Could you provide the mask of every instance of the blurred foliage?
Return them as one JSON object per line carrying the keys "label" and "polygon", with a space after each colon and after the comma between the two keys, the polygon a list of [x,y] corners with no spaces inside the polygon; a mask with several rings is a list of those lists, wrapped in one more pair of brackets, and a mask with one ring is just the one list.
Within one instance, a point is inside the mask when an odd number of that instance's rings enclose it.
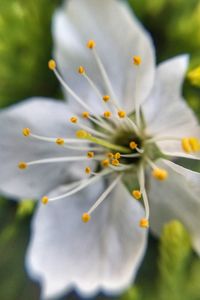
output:
{"label": "blurred foliage", "polygon": [[57,86],[57,82],[47,67],[47,62],[51,56],[52,43],[51,30],[51,16],[58,0],[8,0],[1,0],[0,3],[0,107],[6,106],[6,105],[33,95],[50,96],[53,94]]}
{"label": "blurred foliage", "polygon": [[35,202],[32,200],[27,199],[26,201],[26,199],[21,201],[20,201],[17,206],[16,216],[20,219],[26,218],[27,216],[31,216],[33,213],[35,206]]}
{"label": "blurred foliage", "polygon": [[[134,11],[147,29],[151,33],[156,46],[157,60],[159,62],[179,54],[188,53],[190,56],[190,68],[194,68],[200,65],[200,51],[199,53],[200,45],[200,0],[151,0],[153,1],[145,0],[129,0],[130,3]],[[193,87],[188,83],[185,85],[184,92],[185,96],[189,104],[200,119],[200,89]]]}
{"label": "blurred foliage", "polygon": [[24,257],[27,245],[29,234],[29,219],[25,218],[21,219],[17,218],[16,215],[17,204],[14,202],[0,199],[0,263],[0,298],[3,300],[16,300],[20,299],[25,300],[25,299],[34,300],[39,299],[39,288],[30,281],[27,277],[27,275],[24,269]]}
{"label": "blurred foliage", "polygon": [[[199,283],[200,273],[200,260],[193,254],[189,235],[181,223],[177,221],[172,221],[164,226],[160,241],[158,247],[159,251],[157,255],[158,268],[151,269],[151,276],[150,273],[147,282],[143,272],[139,271],[139,279],[136,280],[136,286],[129,289],[120,299],[121,300],[175,300],[200,300],[200,287]],[[141,268],[148,263],[147,256]],[[152,242],[151,247],[152,249]]]}
{"label": "blurred foliage", "polygon": [[193,69],[189,72],[188,73],[187,77],[190,83],[195,86],[200,87],[200,66],[197,67]]}

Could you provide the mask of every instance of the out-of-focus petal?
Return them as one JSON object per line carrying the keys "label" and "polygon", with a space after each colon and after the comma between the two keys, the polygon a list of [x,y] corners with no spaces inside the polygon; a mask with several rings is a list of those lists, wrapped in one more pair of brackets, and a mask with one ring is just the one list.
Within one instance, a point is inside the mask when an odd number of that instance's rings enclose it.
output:
{"label": "out-of-focus petal", "polygon": [[[39,280],[42,286],[42,294],[44,298],[50,298],[58,296],[70,291],[74,288],[83,296],[92,296],[101,290],[107,293],[117,294],[127,287],[131,283],[135,276],[145,250],[146,240],[146,230],[141,229],[138,224],[144,213],[141,205],[135,200],[130,195],[123,185],[119,184],[103,203],[97,209],[93,214],[89,223],[83,224],[81,220],[81,215],[89,209],[106,187],[102,180],[97,183],[85,189],[69,198],[59,201],[51,202],[44,207],[40,205],[34,219],[32,230],[32,236],[27,255],[27,266],[29,274],[36,280]],[[60,188],[52,194],[63,193],[64,188]]]}

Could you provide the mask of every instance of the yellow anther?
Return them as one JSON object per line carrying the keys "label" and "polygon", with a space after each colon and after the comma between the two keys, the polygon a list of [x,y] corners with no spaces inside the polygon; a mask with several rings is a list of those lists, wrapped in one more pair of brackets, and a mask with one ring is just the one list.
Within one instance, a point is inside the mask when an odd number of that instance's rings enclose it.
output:
{"label": "yellow anther", "polygon": [[96,45],[95,41],[94,40],[90,40],[87,42],[87,46],[89,49],[93,49]]}
{"label": "yellow anther", "polygon": [[142,219],[141,219],[139,224],[141,228],[148,228],[149,227],[149,223],[148,219],[144,218]]}
{"label": "yellow anther", "polygon": [[183,150],[187,153],[190,153],[192,151],[190,143],[188,138],[182,138],[181,142]]}
{"label": "yellow anther", "polygon": [[88,174],[92,173],[91,172],[91,168],[90,167],[86,167],[85,169],[85,173]]}
{"label": "yellow anther", "polygon": [[134,55],[133,60],[134,65],[138,65],[137,66],[141,64],[142,61],[140,56],[135,56]]}
{"label": "yellow anther", "polygon": [[108,102],[110,100],[110,96],[108,95],[104,95],[102,98],[104,102]]}
{"label": "yellow anther", "polygon": [[102,161],[101,160],[101,165],[106,168],[107,167],[109,166],[109,161],[110,160],[106,159]]}
{"label": "yellow anther", "polygon": [[129,144],[129,146],[132,150],[136,149],[138,145],[133,141],[132,140]]}
{"label": "yellow anther", "polygon": [[153,177],[157,179],[158,180],[162,180],[160,181],[167,179],[168,175],[168,173],[165,169],[155,168],[152,172]]}
{"label": "yellow anther", "polygon": [[112,165],[116,166],[120,166],[118,165],[120,164],[118,159],[113,159],[111,163],[112,163]]}
{"label": "yellow anther", "polygon": [[78,69],[78,73],[82,75],[83,74],[85,73],[85,68],[82,66],[81,65]]}
{"label": "yellow anther", "polygon": [[114,158],[118,160],[119,158],[120,160],[121,154],[118,152],[114,154]]}
{"label": "yellow anther", "polygon": [[77,123],[78,122],[78,118],[74,116],[70,118],[70,122],[73,123]]}
{"label": "yellow anther", "polygon": [[107,157],[110,159],[113,159],[114,155],[112,152],[108,152],[110,153],[107,153]]}
{"label": "yellow anther", "polygon": [[125,118],[126,116],[126,112],[122,110],[118,111],[118,116],[121,118]]}
{"label": "yellow anther", "polygon": [[91,218],[91,217],[88,213],[84,213],[82,216],[82,221],[85,223],[89,222]]}
{"label": "yellow anther", "polygon": [[48,66],[50,70],[55,70],[56,66],[56,62],[52,59],[50,61],[49,59]]}
{"label": "yellow anther", "polygon": [[193,137],[190,137],[189,139],[189,143],[193,152],[195,152],[200,151],[200,142],[197,138]]}
{"label": "yellow anther", "polygon": [[56,140],[56,144],[60,145],[61,146],[65,144],[63,143],[65,143],[63,138],[57,138]]}
{"label": "yellow anther", "polygon": [[105,111],[104,114],[105,119],[106,118],[110,118],[111,116],[111,112],[109,111]]}
{"label": "yellow anther", "polygon": [[90,115],[89,112],[86,111],[82,113],[82,117],[87,119],[87,117],[88,119]]}
{"label": "yellow anther", "polygon": [[94,152],[91,152],[91,151],[87,153],[88,158],[93,158],[94,156]]}
{"label": "yellow anther", "polygon": [[89,134],[85,131],[83,130],[78,130],[76,133],[76,137],[79,138],[83,138],[83,139],[88,137]]}
{"label": "yellow anther", "polygon": [[22,170],[26,169],[28,166],[26,162],[19,162],[18,164],[18,168]]}
{"label": "yellow anther", "polygon": [[142,194],[140,190],[133,190],[132,193],[133,197],[138,200],[141,199]]}
{"label": "yellow anther", "polygon": [[47,204],[49,200],[50,199],[46,196],[44,196],[41,200],[41,201],[43,204]]}
{"label": "yellow anther", "polygon": [[30,135],[31,131],[29,128],[24,128],[22,131],[23,135],[26,136],[26,137]]}

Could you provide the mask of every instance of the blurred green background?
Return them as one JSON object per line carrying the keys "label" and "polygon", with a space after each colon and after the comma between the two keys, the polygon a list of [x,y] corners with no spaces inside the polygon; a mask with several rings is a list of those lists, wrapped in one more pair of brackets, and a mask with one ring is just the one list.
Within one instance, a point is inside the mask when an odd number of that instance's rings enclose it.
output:
{"label": "blurred green background", "polygon": [[[0,107],[2,108],[28,97],[41,95],[54,97],[59,94],[59,86],[55,78],[47,68],[47,62],[51,55],[52,44],[51,33],[51,17],[54,10],[62,1],[56,0],[0,0]],[[164,300],[200,300],[200,261],[192,251],[188,234],[180,223],[174,221],[164,227],[162,237],[159,241],[150,236],[148,250],[134,286],[127,291],[120,299],[125,300],[149,300],[153,299]],[[190,70],[200,66],[200,0],[129,0],[130,4],[136,14],[151,34],[155,42],[158,62],[181,53],[189,53],[191,59]],[[32,300],[39,299],[39,288],[27,278],[24,268],[24,256],[29,237],[30,223],[31,217],[35,207],[29,200],[20,204],[0,198],[0,300]],[[200,81],[193,81],[191,75],[186,78],[184,88],[184,94],[189,104],[200,120]],[[76,294],[71,294],[68,299],[77,299]],[[106,299],[102,294],[97,298]],[[197,164],[196,168],[200,169]]]}

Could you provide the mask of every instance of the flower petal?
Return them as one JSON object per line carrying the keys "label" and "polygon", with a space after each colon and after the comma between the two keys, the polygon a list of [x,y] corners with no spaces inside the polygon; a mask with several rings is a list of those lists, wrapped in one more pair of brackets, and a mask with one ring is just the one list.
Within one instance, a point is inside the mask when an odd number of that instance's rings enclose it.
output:
{"label": "flower petal", "polygon": [[[53,27],[53,33],[55,46],[54,53],[60,69],[65,79],[74,90],[82,96],[96,113],[102,112],[103,107],[93,91],[84,78],[77,74],[76,70],[79,65],[84,65],[89,75],[97,85],[103,95],[108,93],[103,82],[94,59],[90,50],[85,47],[88,40],[94,39],[96,43],[96,48],[99,55],[107,72],[120,105],[128,112],[134,111],[134,100],[142,102],[148,95],[153,84],[154,76],[154,48],[150,36],[138,21],[124,1],[108,0],[75,0],[66,2],[65,10],[58,10],[54,16]],[[142,57],[142,62],[139,67],[133,66],[132,59],[133,55]],[[73,101],[71,97],[68,97],[69,101]]]}
{"label": "flower petal", "polygon": [[163,167],[168,171],[169,175],[168,179],[162,182],[158,183],[152,178],[150,181],[150,190],[149,195],[151,210],[151,228],[153,232],[157,235],[159,235],[161,231],[164,224],[165,223],[171,220],[176,219],[180,220],[184,224],[188,230],[190,232],[194,249],[200,254],[200,234],[199,230],[200,224],[200,201],[199,197],[200,191],[200,173],[194,172],[177,165],[172,162],[164,160],[160,160],[159,166]]}
{"label": "flower petal", "polygon": [[190,135],[193,131],[193,130],[197,131],[197,121],[193,113],[183,99],[181,95],[182,84],[184,79],[186,70],[188,65],[188,55],[182,55],[166,61],[158,66],[155,78],[156,78],[154,87],[149,98],[145,103],[143,108],[144,110],[145,120],[147,124],[147,130],[150,135],[180,137]]}
{"label": "flower petal", "polygon": [[[78,169],[76,164],[69,163],[48,164],[31,166],[26,170],[19,170],[17,166],[20,161],[29,161],[52,157],[71,156],[76,155],[73,150],[69,150],[52,143],[36,140],[22,135],[22,128],[30,127],[33,133],[50,137],[75,137],[75,133],[72,123],[67,124],[71,115],[69,110],[67,104],[59,101],[54,101],[49,99],[33,98],[7,109],[1,111],[0,116],[0,145],[1,149],[0,156],[0,163],[1,167],[0,178],[0,188],[1,192],[5,193],[15,198],[20,198],[24,197],[33,198],[37,198],[58,185],[70,180],[77,172],[81,174],[80,161]],[[82,174],[84,173],[84,168]]]}
{"label": "flower petal", "polygon": [[[39,280],[42,286],[42,294],[44,298],[49,298],[58,296],[68,292],[75,288],[81,295],[90,297],[101,290],[110,294],[115,294],[119,293],[131,283],[135,276],[145,250],[147,231],[139,228],[138,224],[140,219],[144,214],[142,206],[132,198],[123,185],[119,184],[116,188],[93,214],[89,223],[83,224],[81,220],[81,216],[83,212],[87,211],[103,191],[105,187],[104,181],[100,181],[94,186],[85,189],[79,194],[77,194],[63,201],[57,201],[49,203],[46,207],[39,206],[33,223],[32,232],[32,237],[27,256],[27,265],[28,271],[32,278]],[[56,194],[62,192],[65,188],[60,188],[52,194]]]}

